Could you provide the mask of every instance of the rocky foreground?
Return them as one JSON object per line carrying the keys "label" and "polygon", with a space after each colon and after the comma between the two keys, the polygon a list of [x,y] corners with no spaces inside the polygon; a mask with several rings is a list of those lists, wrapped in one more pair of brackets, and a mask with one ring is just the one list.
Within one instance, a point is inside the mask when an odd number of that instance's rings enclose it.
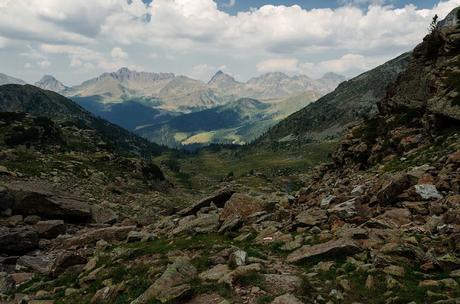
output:
{"label": "rocky foreground", "polygon": [[272,202],[229,190],[222,190],[172,215],[145,226],[128,219],[120,221],[114,213],[89,206],[82,201],[28,186],[11,184],[1,190],[2,211],[7,207],[16,215],[2,218],[0,234],[0,247],[3,254],[0,284],[4,303],[129,303],[419,303],[458,303],[460,299],[460,193],[460,144],[456,136],[451,148],[459,150],[440,158],[437,164],[412,167],[397,173],[355,172],[345,170],[341,175],[322,166],[310,177],[312,182],[295,197],[286,197],[284,201]]}

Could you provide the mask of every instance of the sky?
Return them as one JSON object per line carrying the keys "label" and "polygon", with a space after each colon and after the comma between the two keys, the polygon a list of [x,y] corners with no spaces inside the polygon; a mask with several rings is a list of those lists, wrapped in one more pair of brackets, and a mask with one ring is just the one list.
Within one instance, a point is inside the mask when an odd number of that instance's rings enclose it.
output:
{"label": "sky", "polygon": [[112,72],[124,66],[137,71],[162,72],[171,72],[207,81],[219,70],[229,73],[237,79],[243,81],[263,73],[278,71],[290,74],[305,74],[317,79],[327,72],[333,72],[352,77],[383,63],[416,46],[427,33],[430,22],[436,13],[442,18],[460,4],[459,0],[226,0],[5,0],[0,0],[0,72],[34,83],[45,74],[50,74],[68,85],[75,85],[106,72]]}

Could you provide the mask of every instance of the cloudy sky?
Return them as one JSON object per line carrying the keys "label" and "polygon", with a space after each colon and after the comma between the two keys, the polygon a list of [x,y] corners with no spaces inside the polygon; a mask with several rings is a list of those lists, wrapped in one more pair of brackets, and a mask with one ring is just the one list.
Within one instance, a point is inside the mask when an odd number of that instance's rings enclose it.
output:
{"label": "cloudy sky", "polygon": [[460,4],[459,0],[238,0],[6,0],[0,0],[0,72],[34,82],[44,74],[52,74],[68,85],[76,84],[105,72],[112,71],[125,66],[138,70],[183,74],[207,81],[219,68],[241,80],[270,71],[280,71],[292,74],[305,74],[316,77],[330,71],[351,77],[382,63],[414,47],[425,35],[432,17],[437,14],[441,17]]}

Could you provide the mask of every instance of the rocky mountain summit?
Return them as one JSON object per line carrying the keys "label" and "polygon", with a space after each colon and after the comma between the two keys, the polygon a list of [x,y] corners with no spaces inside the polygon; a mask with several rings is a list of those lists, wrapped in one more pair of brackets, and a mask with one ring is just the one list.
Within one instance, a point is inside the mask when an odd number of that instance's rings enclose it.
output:
{"label": "rocky mountain summit", "polygon": [[56,92],[61,92],[67,89],[67,87],[53,76],[49,75],[44,75],[39,81],[35,83],[35,87],[36,86],[45,90],[48,90]]}
{"label": "rocky mountain summit", "polygon": [[[460,303],[460,120],[458,116],[460,36],[458,24],[448,24],[434,29],[407,59],[407,64],[378,101],[375,114],[348,130],[332,160],[298,176],[303,186],[297,191],[274,191],[237,181],[222,181],[213,193],[190,196],[174,188],[169,193],[185,197],[186,204],[167,208],[153,202],[161,197],[170,200],[167,190],[154,191],[165,180],[155,166],[133,157],[124,157],[103,147],[91,153],[82,151],[88,144],[65,147],[60,132],[69,132],[67,125],[24,114],[5,114],[0,116],[1,160],[9,160],[0,169],[1,176],[0,201],[0,292],[3,303],[129,303],[133,304],[170,303],[251,303],[293,304],[304,303],[434,303],[439,304]],[[39,173],[34,175],[24,160],[34,161],[38,157]],[[82,128],[76,137],[92,141]],[[245,104],[257,106],[256,102],[245,100]],[[33,127],[39,130],[26,132]]]}

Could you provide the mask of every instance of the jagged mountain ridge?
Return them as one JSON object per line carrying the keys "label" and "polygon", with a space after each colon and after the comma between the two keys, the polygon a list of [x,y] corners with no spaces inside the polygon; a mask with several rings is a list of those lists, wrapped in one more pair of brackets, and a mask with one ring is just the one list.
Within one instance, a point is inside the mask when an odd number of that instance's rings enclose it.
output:
{"label": "jagged mountain ridge", "polygon": [[302,75],[290,77],[282,73],[268,73],[251,79],[244,83],[236,81],[232,76],[219,71],[207,83],[184,76],[177,76],[171,73],[152,73],[132,71],[125,67],[113,73],[105,73],[98,77],[84,82],[80,85],[68,89],[63,92],[66,96],[73,98],[92,97],[100,96],[99,102],[107,103],[120,102],[141,97],[147,99],[151,99],[160,102],[154,105],[169,110],[188,111],[186,110],[208,108],[240,98],[271,99],[279,99],[313,90],[323,94],[332,90],[345,78],[338,75],[331,77],[326,74],[322,79],[314,80]]}

